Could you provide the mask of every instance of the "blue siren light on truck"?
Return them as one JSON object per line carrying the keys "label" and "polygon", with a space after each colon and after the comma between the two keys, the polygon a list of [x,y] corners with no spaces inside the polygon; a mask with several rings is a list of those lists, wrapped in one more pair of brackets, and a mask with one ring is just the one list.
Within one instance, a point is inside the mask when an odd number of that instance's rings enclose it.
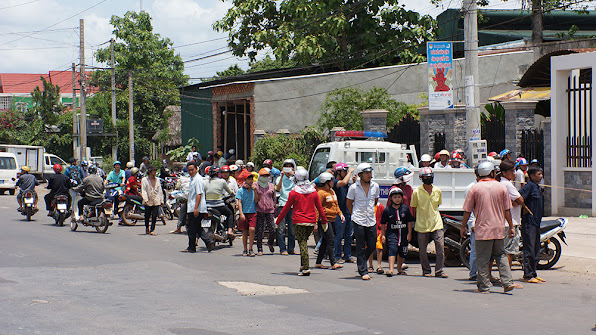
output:
{"label": "blue siren light on truck", "polygon": [[335,134],[336,137],[351,137],[370,138],[387,138],[387,134],[385,132],[369,131],[337,131]]}

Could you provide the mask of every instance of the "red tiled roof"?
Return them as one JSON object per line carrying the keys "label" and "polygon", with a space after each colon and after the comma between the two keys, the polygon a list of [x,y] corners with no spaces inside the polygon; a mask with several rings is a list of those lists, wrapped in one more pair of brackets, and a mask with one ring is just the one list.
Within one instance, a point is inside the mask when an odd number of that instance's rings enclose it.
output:
{"label": "red tiled roof", "polygon": [[[30,93],[37,87],[44,88],[40,77],[43,77],[51,83],[60,87],[60,93],[72,93],[72,71],[50,71],[49,74],[36,74],[14,73],[0,73],[0,93]],[[87,93],[96,93],[99,89],[96,87],[88,87]],[[78,71],[76,74],[77,86],[77,91],[80,87],[78,83],[80,77]],[[91,75],[91,72],[87,72],[88,79]]]}

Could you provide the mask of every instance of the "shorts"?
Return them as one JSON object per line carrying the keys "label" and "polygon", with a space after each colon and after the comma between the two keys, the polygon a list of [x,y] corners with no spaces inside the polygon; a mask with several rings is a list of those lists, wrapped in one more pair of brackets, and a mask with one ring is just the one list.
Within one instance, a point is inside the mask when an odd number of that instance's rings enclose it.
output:
{"label": "shorts", "polygon": [[383,250],[382,236],[379,232],[377,235],[376,248],[377,249]]}
{"label": "shorts", "polygon": [[509,229],[507,226],[505,229],[506,234],[504,239],[505,253],[509,255],[513,255],[519,253],[520,237],[520,226],[515,224],[514,228],[515,232],[515,236],[513,237],[509,237]]}
{"label": "shorts", "polygon": [[242,231],[250,230],[248,229],[251,228],[255,228],[257,223],[257,214],[255,213],[245,213],[244,215],[246,219],[247,220],[240,220],[238,223],[238,228]]}
{"label": "shorts", "polygon": [[399,241],[397,234],[392,232],[387,232],[386,236],[388,251],[388,256],[398,256],[402,258],[406,258],[408,250],[408,244],[407,239],[402,239],[401,244],[398,243]]}

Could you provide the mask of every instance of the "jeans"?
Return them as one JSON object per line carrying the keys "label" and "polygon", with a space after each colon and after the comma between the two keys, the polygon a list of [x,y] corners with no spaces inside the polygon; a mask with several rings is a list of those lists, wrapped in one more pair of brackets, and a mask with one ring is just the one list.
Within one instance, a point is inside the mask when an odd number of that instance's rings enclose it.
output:
{"label": "jeans", "polygon": [[358,269],[358,273],[363,276],[368,274],[367,262],[371,254],[373,254],[375,250],[376,246],[377,234],[375,226],[366,227],[358,224],[354,222],[353,225],[354,236],[356,240],[357,264]]}
{"label": "jeans", "polygon": [[[295,228],[292,221],[293,210],[290,210],[285,217],[280,223],[277,230],[278,240],[278,244],[281,252],[286,252],[293,253],[295,248],[295,239],[296,241],[295,232]],[[287,238],[288,244],[286,249],[286,237],[285,239],[286,232],[286,228],[288,233],[288,240]],[[279,212],[281,212],[282,207],[278,208]]]}
{"label": "jeans", "polygon": [[[153,232],[155,229],[156,222],[159,211],[159,206],[145,206],[145,226],[148,231]],[[151,218],[151,227],[149,226],[149,222]]]}
{"label": "jeans", "polygon": [[477,276],[476,250],[475,247],[475,236],[474,232],[471,232],[470,237],[470,251],[469,266],[470,264],[469,271],[469,276],[470,278],[476,276]]}
{"label": "jeans", "polygon": [[180,229],[184,225],[186,225],[187,209],[187,202],[183,202],[180,207],[180,211],[178,219],[177,228]]}
{"label": "jeans", "polygon": [[537,277],[536,268],[538,260],[538,256],[540,251],[540,237],[539,226],[531,223],[522,223],[521,228],[521,232],[523,244],[523,253],[524,257],[523,261],[524,265],[524,279],[529,279]]}
{"label": "jeans", "polygon": [[423,275],[430,274],[431,270],[430,264],[428,259],[427,248],[430,241],[433,240],[435,245],[436,254],[435,275],[441,274],[443,270],[444,262],[444,233],[442,229],[437,230],[432,232],[423,233],[417,232],[417,236],[419,247],[419,256],[420,262],[422,267]]}
{"label": "jeans", "polygon": [[331,265],[335,265],[336,261],[334,254],[334,235],[331,223],[327,225],[327,232],[323,231],[323,227],[321,223],[318,223],[318,231],[321,237],[319,241],[320,247],[317,257],[316,264],[321,264],[326,254],[329,256],[329,260]]}
{"label": "jeans", "polygon": [[209,246],[209,243],[211,243],[211,238],[206,229],[201,228],[201,221],[207,213],[199,213],[199,216],[195,217],[193,212],[190,213],[187,213],[187,230],[189,241],[188,250],[192,251],[196,251],[196,241],[198,236],[203,240],[206,246]]}
{"label": "jeans", "polygon": [[78,192],[77,192],[72,189],[69,190],[69,191],[71,202],[70,208],[73,208],[74,212],[75,210],[75,215],[79,215],[78,207],[76,205],[75,207],[76,200],[77,200],[79,196]]}
{"label": "jeans", "polygon": [[477,284],[478,290],[483,291],[488,291],[490,288],[490,280],[489,276],[490,270],[492,264],[491,257],[497,261],[501,282],[503,287],[506,288],[512,285],[512,276],[508,261],[504,248],[504,239],[496,239],[494,240],[476,240],[475,243],[477,258],[477,267],[478,271]]}
{"label": "jeans", "polygon": [[[352,257],[351,251],[352,245],[353,231],[353,227],[351,221],[351,215],[345,215],[345,222],[342,223],[339,216],[336,217],[335,222],[334,230],[335,234],[334,243],[334,255],[336,259],[342,259],[342,250],[343,252],[343,259],[346,260]],[[342,238],[344,242],[342,248]]]}

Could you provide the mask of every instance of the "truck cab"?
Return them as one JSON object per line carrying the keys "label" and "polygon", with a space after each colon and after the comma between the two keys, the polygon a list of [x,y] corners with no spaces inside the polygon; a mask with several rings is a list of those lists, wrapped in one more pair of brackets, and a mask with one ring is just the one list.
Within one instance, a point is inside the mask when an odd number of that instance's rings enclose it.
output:
{"label": "truck cab", "polygon": [[[355,169],[362,162],[370,163],[373,167],[373,180],[379,184],[381,203],[386,202],[389,190],[395,181],[394,170],[402,166],[407,168],[415,174],[409,184],[415,189],[420,186],[421,182],[417,175],[419,171],[417,154],[414,146],[408,147],[404,144],[386,142],[378,138],[360,140],[349,139],[320,144],[315,150],[309,165],[309,179],[313,180],[321,173],[325,171],[326,164],[331,161],[346,163],[350,167]],[[474,169],[433,169],[434,175],[434,185],[440,188],[442,192],[442,204],[439,208],[442,212],[461,213],[465,197],[464,196],[467,186],[475,180]]]}
{"label": "truck cab", "polygon": [[53,154],[44,153],[44,165],[43,180],[46,181],[49,175],[54,174],[53,167],[55,164],[59,164],[65,169],[68,165],[66,162],[59,157]]}

